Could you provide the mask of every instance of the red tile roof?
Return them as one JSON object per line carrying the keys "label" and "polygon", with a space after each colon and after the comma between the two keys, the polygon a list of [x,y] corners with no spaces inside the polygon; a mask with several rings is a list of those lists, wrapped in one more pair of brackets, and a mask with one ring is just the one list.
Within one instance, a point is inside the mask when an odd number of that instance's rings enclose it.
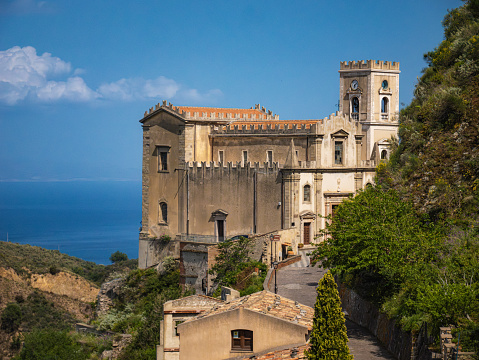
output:
{"label": "red tile roof", "polygon": [[270,315],[300,325],[307,326],[311,331],[313,322],[314,310],[310,307],[281,296],[272,293],[266,290],[252,294],[221,304],[217,305],[194,318],[188,321],[192,321],[236,309],[241,307],[255,312]]}
{"label": "red tile roof", "polygon": [[[292,347],[285,349],[272,351],[259,355],[255,355],[254,360],[278,360],[301,359],[306,359],[305,353],[303,352],[309,348],[309,344],[304,344],[304,345]],[[244,357],[240,360],[252,360],[251,354],[250,356]]]}
{"label": "red tile roof", "polygon": [[197,111],[201,117],[203,113],[206,113],[206,117],[211,117],[211,113],[214,113],[216,118],[220,117],[220,113],[225,118],[228,116],[225,114],[231,114],[232,118],[238,113],[242,118],[244,114],[248,118],[252,118],[252,115],[255,114],[257,119],[266,119],[268,114],[258,109],[250,109],[228,108],[224,108],[202,107],[180,106],[173,106],[173,108],[178,108],[182,111],[190,112],[191,115]]}

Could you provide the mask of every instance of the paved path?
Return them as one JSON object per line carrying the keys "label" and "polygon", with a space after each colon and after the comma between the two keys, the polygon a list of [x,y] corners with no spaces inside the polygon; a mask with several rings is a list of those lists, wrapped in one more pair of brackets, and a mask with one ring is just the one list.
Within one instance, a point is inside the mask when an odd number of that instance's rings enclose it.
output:
{"label": "paved path", "polygon": [[[316,288],[319,280],[326,272],[324,269],[316,267],[288,267],[278,270],[277,277],[278,294],[312,307],[314,307],[316,299]],[[346,319],[347,332],[349,340],[348,344],[355,360],[374,360],[378,359],[391,360],[395,359],[373,334],[366,329]],[[270,290],[274,292],[274,277],[271,282],[271,286]]]}

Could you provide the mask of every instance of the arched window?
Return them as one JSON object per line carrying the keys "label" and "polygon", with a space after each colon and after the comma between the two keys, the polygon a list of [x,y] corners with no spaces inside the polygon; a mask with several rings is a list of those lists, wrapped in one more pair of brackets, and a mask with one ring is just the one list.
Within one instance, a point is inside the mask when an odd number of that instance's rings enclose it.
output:
{"label": "arched window", "polygon": [[359,113],[359,99],[357,97],[353,97],[351,102],[352,106],[352,113]]}
{"label": "arched window", "polygon": [[303,198],[304,202],[308,202],[312,201],[310,199],[310,185],[305,185],[303,188],[303,196],[304,194]]}
{"label": "arched window", "polygon": [[382,150],[381,155],[381,159],[387,159],[387,150]]}
{"label": "arched window", "polygon": [[167,223],[167,215],[168,211],[167,209],[167,205],[165,202],[161,202],[160,205],[160,216],[159,216],[161,224],[162,223]]}
{"label": "arched window", "polygon": [[384,113],[388,113],[389,109],[388,111],[388,99],[387,97],[383,97],[381,103],[381,112]]}

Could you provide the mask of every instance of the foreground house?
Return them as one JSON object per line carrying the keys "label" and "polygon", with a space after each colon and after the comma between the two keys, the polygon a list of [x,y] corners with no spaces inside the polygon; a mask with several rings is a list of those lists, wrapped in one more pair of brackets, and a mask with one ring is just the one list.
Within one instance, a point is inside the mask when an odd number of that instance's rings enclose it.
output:
{"label": "foreground house", "polygon": [[[389,157],[389,139],[397,135],[399,104],[399,63],[368,60],[356,62],[341,62],[339,73],[339,111],[323,119],[309,120],[280,120],[279,116],[259,105],[247,109],[174,106],[165,101],[146,112],[140,121],[143,129],[142,206],[142,227],[139,239],[139,267],[144,268],[157,264],[165,255],[179,256],[180,242],[213,244],[238,235],[264,234],[283,229],[294,229],[294,243],[307,245],[315,241],[319,232],[326,225],[323,216],[332,215],[339,203],[373,181],[376,167],[380,160]],[[165,245],[164,235],[168,235],[173,240]],[[206,274],[198,274],[198,283],[205,279]]]}
{"label": "foreground house", "polygon": [[[247,358],[254,356],[265,356],[269,353],[286,354],[296,354],[304,349],[307,344],[312,327],[314,312],[312,308],[265,290],[250,295],[224,302],[203,296],[193,296],[182,299],[174,300],[165,304],[164,335],[163,358],[159,352],[158,359],[162,360],[185,359],[205,360]],[[167,338],[175,333],[175,349],[167,348]],[[168,315],[180,320],[172,320]],[[194,317],[184,318],[193,314]],[[193,306],[196,301],[199,306]],[[207,306],[211,307],[205,310]]]}

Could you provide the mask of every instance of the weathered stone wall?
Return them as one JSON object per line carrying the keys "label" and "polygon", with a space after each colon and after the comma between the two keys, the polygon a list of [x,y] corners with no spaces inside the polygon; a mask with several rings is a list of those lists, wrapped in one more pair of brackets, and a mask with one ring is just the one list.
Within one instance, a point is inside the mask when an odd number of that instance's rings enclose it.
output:
{"label": "weathered stone wall", "polygon": [[180,242],[180,284],[185,288],[194,289],[196,294],[205,294],[206,284],[208,273],[208,244],[198,243]]}
{"label": "weathered stone wall", "polygon": [[336,279],[343,309],[349,314],[350,320],[370,330],[398,360],[426,360],[431,359],[431,354],[426,345],[427,338],[420,332],[414,335],[409,332],[402,331],[396,324],[394,320],[388,318],[387,315],[379,311],[374,305],[363,299],[355,292],[347,287]]}

